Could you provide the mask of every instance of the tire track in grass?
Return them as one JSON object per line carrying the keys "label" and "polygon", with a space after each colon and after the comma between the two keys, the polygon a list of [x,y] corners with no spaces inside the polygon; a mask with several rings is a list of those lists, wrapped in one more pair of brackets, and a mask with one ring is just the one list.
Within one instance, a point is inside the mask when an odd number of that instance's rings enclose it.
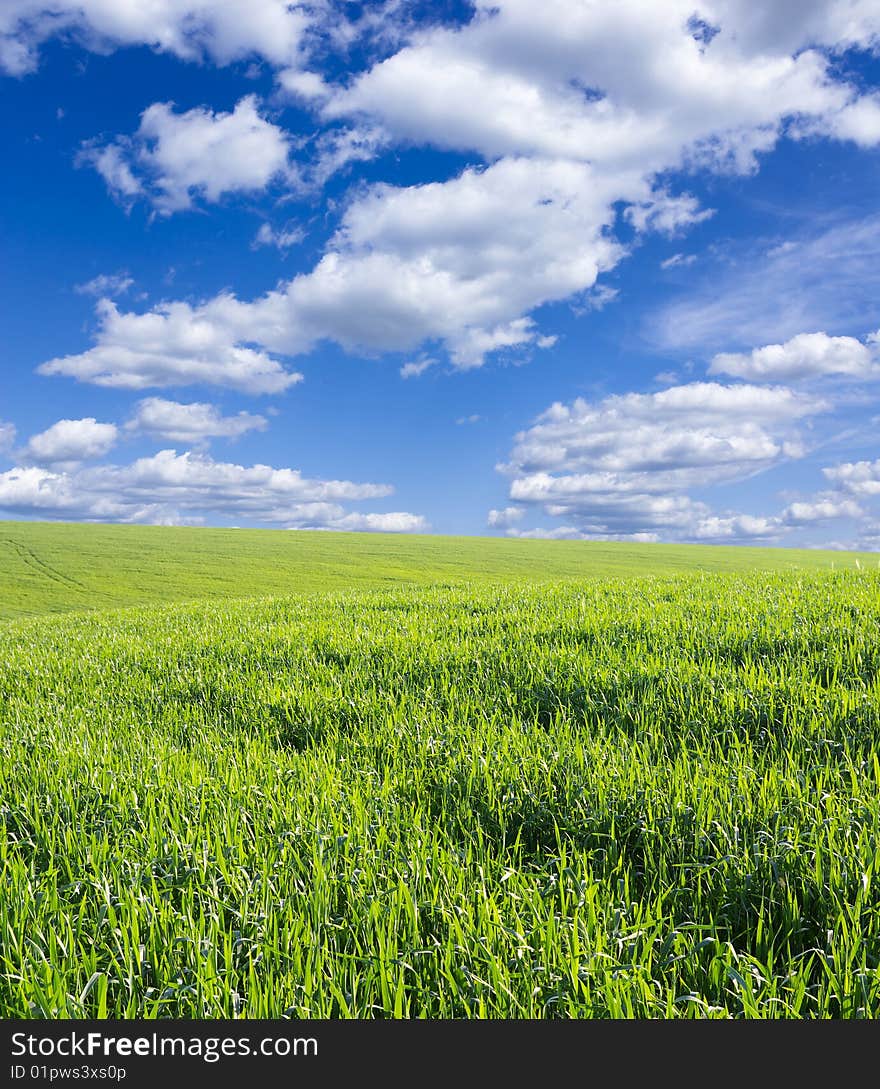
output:
{"label": "tire track in grass", "polygon": [[33,570],[54,582],[89,593],[99,591],[92,591],[89,587],[58,570],[37,555],[34,551],[23,544],[12,539],[6,538],[1,542],[11,546],[14,551],[18,554],[25,566]]}

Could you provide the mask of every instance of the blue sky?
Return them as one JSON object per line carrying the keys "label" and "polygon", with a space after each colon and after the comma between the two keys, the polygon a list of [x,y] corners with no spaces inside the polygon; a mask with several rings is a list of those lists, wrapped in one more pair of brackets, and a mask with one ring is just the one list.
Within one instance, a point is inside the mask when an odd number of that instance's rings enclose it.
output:
{"label": "blue sky", "polygon": [[10,0],[0,13],[0,107],[8,163],[1,176],[4,239],[0,289],[5,336],[0,393],[0,517],[880,549],[880,12],[875,0],[663,0],[546,0],[348,2],[263,0],[113,0]]}

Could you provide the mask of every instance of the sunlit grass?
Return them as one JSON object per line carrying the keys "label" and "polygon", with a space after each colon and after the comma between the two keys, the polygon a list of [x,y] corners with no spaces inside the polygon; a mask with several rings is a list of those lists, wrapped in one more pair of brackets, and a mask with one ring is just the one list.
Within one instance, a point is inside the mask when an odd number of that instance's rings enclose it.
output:
{"label": "sunlit grass", "polygon": [[0,626],[2,889],[0,893],[0,1014],[9,1017],[704,1017],[815,1018],[880,1016],[880,923],[876,874],[880,804],[880,573],[865,570],[828,573],[679,575],[534,586],[415,587],[18,620]]}
{"label": "sunlit grass", "polygon": [[424,585],[497,582],[544,583],[599,577],[669,574],[692,571],[803,571],[878,567],[877,555],[783,549],[486,538],[115,525],[94,525],[0,521],[0,618],[166,603],[419,584]]}

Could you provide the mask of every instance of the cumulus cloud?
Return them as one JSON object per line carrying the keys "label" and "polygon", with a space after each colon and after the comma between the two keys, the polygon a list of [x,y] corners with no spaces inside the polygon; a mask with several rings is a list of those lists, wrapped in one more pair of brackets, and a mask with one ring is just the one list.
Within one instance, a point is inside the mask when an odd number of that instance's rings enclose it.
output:
{"label": "cumulus cloud", "polygon": [[312,71],[305,71],[294,69],[287,69],[280,72],[277,77],[280,88],[295,100],[309,104],[321,103],[331,95],[331,87],[320,74]]}
{"label": "cumulus cloud", "polygon": [[701,483],[744,476],[756,466],[767,466],[782,457],[800,454],[800,444],[791,430],[792,422],[825,410],[828,403],[781,387],[728,386],[717,383],[696,382],[649,394],[631,393],[609,397],[595,405],[581,398],[568,406],[556,403],[543,413],[533,427],[518,435],[510,462],[517,471],[535,472],[646,473],[659,482],[654,486],[662,488],[671,482]]}
{"label": "cumulus cloud", "polygon": [[880,332],[869,335],[864,342],[850,336],[829,336],[823,332],[799,334],[782,344],[773,344],[754,349],[749,353],[723,353],[715,355],[709,368],[710,373],[722,373],[753,381],[790,381],[831,376],[867,380],[880,379]]}
{"label": "cumulus cloud", "polygon": [[[826,119],[862,101],[857,89],[834,76],[826,51],[872,41],[873,23],[840,8],[834,17],[817,17],[796,34],[771,20],[758,35],[748,6],[714,0],[701,9],[703,23],[718,30],[710,35],[694,32],[692,4],[678,0],[660,6],[643,0],[627,0],[611,9],[556,0],[540,10],[529,0],[480,1],[466,26],[429,28],[343,87],[285,70],[282,83],[313,104],[330,129],[319,136],[316,158],[331,170],[397,140],[477,152],[489,163],[450,180],[402,188],[376,184],[352,202],[317,267],[238,310],[242,337],[277,352],[298,353],[327,338],[355,351],[411,351],[424,343],[440,343],[458,369],[479,366],[492,352],[550,345],[530,315],[547,302],[582,298],[627,252],[612,236],[622,204],[634,229],[675,234],[712,214],[691,196],[655,182],[662,173],[689,166],[750,170],[758,153],[771,148],[792,118]],[[179,115],[157,103],[144,116],[139,148],[125,151],[145,160],[129,173],[166,210],[187,206],[197,192],[210,201],[229,191],[266,184],[285,163],[284,135],[258,116],[252,99],[244,99],[230,116],[200,111]],[[232,147],[237,116],[249,111],[245,127],[260,144],[259,154],[234,154],[208,171],[190,149],[223,125],[231,130],[220,146]],[[105,165],[113,178],[119,174],[118,157]]]}
{"label": "cumulus cloud", "polygon": [[101,386],[139,390],[150,388],[200,384],[226,387],[250,394],[274,394],[282,392],[302,379],[302,374],[285,370],[282,364],[265,352],[244,345],[234,322],[230,323],[228,311],[235,302],[226,296],[220,296],[208,304],[197,309],[184,302],[162,304],[146,314],[121,313],[110,300],[102,300],[97,307],[100,324],[96,345],[82,353],[56,358],[43,363],[37,370],[44,375],[62,375]]}
{"label": "cumulus cloud", "polygon": [[276,69],[285,86],[306,98],[315,97],[322,82],[316,74],[303,70],[316,46],[323,53],[329,45],[344,53],[356,42],[387,53],[406,33],[410,22],[401,0],[374,0],[362,9],[346,0],[149,0],[11,0],[4,0],[0,8],[0,67],[15,75],[26,75],[38,66],[40,46],[53,36],[75,39],[81,46],[103,54],[123,46],[144,45],[187,61],[210,61],[219,65],[255,58],[244,72],[249,79],[261,60]]}
{"label": "cumulus cloud", "polygon": [[522,520],[526,512],[525,508],[510,506],[500,510],[496,509],[491,509],[488,513],[488,525],[495,528],[506,528]]}
{"label": "cumulus cloud", "polygon": [[880,95],[876,94],[866,95],[844,107],[837,115],[831,126],[832,133],[842,138],[848,139],[863,147],[876,147],[880,140]]}
{"label": "cumulus cloud", "polygon": [[289,137],[283,130],[260,115],[256,95],[243,97],[229,114],[199,108],[176,114],[171,103],[154,103],[142,113],[139,128],[133,137],[118,137],[109,146],[89,145],[80,152],[79,161],[93,166],[104,179],[111,192],[126,203],[141,195],[150,200],[159,213],[165,215],[190,208],[196,198],[215,204],[229,193],[252,193],[266,189],[275,179],[291,178]]}
{"label": "cumulus cloud", "polygon": [[[856,138],[837,120],[848,110],[870,110],[869,99],[834,73],[828,53],[854,45],[868,48],[875,41],[876,23],[867,10],[856,18],[849,3],[807,18],[789,18],[797,31],[775,19],[757,20],[748,5],[717,0],[701,6],[702,22],[693,23],[694,6],[687,0],[673,0],[660,6],[647,0],[627,0],[612,7],[555,0],[539,7],[529,0],[478,0],[474,19],[464,27],[427,30],[343,87],[321,86],[314,100],[324,120],[376,126],[392,141],[475,152],[497,166],[509,161],[589,166],[589,173],[570,179],[569,192],[575,200],[588,189],[601,192],[605,201],[627,203],[626,217],[637,231],[654,230],[673,235],[711,215],[692,196],[655,185],[655,177],[674,169],[755,170],[759,155],[770,150],[782,134],[805,135],[802,122],[808,117],[838,138]],[[481,323],[478,334],[491,340],[494,329],[507,329],[545,301],[584,293],[596,279],[594,273],[553,292],[539,290],[566,264],[574,265],[584,230],[557,240],[552,253],[529,251],[535,289],[530,298],[502,280],[509,305],[493,326]],[[453,363],[467,367],[483,360],[481,353],[451,344]],[[368,209],[393,214],[403,209],[387,190]],[[513,205],[509,217],[541,229],[537,215]],[[331,266],[340,277],[355,271],[348,257]],[[433,264],[437,245],[426,241],[422,257]],[[606,212],[599,222],[606,232],[614,227],[614,216]],[[415,277],[414,294],[432,286]],[[458,239],[454,216],[449,231],[453,247]],[[695,31],[695,26],[711,26],[711,35]],[[443,187],[454,193],[457,179]],[[865,140],[871,125],[859,129]]]}
{"label": "cumulus cloud", "polygon": [[242,411],[232,416],[223,416],[215,405],[207,403],[181,403],[156,397],[142,399],[136,406],[134,414],[125,426],[128,431],[143,434],[162,440],[196,446],[202,445],[213,438],[235,439],[252,430],[264,431],[268,425],[265,417]]}
{"label": "cumulus cloud", "polygon": [[294,279],[277,302],[283,302],[293,329],[311,328],[314,336],[331,337],[347,347],[408,350],[425,340],[443,340],[458,366],[475,366],[487,351],[533,343],[540,334],[522,313],[544,302],[560,299],[591,287],[601,269],[613,267],[623,251],[604,232],[611,217],[610,194],[593,180],[589,166],[548,161],[504,160],[484,170],[468,169],[451,181],[401,189],[377,184],[350,206],[328,252],[311,274]]}
{"label": "cumulus cloud", "polygon": [[857,519],[862,517],[865,511],[853,500],[831,492],[816,494],[811,500],[791,502],[782,513],[782,521],[794,525],[800,525],[830,520],[843,517]]}
{"label": "cumulus cloud", "polygon": [[540,348],[548,348],[553,346],[558,338],[554,336],[543,336],[538,334],[534,321],[529,318],[519,318],[512,321],[500,324],[490,329],[472,328],[466,330],[450,343],[450,356],[452,363],[462,370],[482,366],[488,354],[511,348],[515,349],[532,344]]}
{"label": "cumulus cloud", "polygon": [[[612,194],[593,182],[589,165],[509,159],[484,170],[468,169],[452,181],[400,189],[377,184],[350,205],[318,266],[249,303],[225,294],[196,309],[185,303],[164,304],[145,315],[121,314],[105,303],[98,346],[86,353],[45,364],[43,373],[67,373],[93,381],[135,388],[178,381],[180,349],[197,337],[225,357],[247,351],[250,369],[258,364],[248,343],[283,354],[302,354],[324,339],[353,351],[409,351],[426,341],[442,342],[455,366],[464,369],[480,365],[488,352],[551,347],[555,338],[541,333],[524,311],[590,289],[602,269],[612,267],[624,251],[604,230],[613,216]],[[149,339],[155,365],[144,359],[138,344]],[[261,354],[262,369],[279,366]],[[191,352],[187,346],[185,370],[191,370]],[[141,377],[144,371],[156,372],[149,381]],[[221,374],[233,361],[216,369]]]}
{"label": "cumulus cloud", "polygon": [[[833,77],[826,52],[854,45],[866,48],[876,41],[878,18],[863,0],[858,19],[848,1],[815,3],[821,15],[803,18],[800,5],[788,15],[788,25],[769,17],[758,34],[752,3],[705,0],[696,25],[692,0],[625,0],[612,6],[553,0],[537,7],[531,0],[477,0],[475,18],[463,29],[440,28],[425,33],[330,96],[323,108],[324,117],[368,117],[376,120],[397,139],[479,152],[487,158],[522,155],[575,159],[617,171],[634,166],[652,173],[690,161],[723,169],[754,170],[756,154],[771,148],[789,118],[820,120],[831,134],[850,137],[840,116],[863,100],[857,88]],[[873,131],[871,121],[856,126],[860,137]],[[711,26],[711,36],[694,29]]]}
{"label": "cumulus cloud", "polygon": [[746,478],[806,452],[797,423],[830,408],[826,401],[781,387],[730,386],[709,382],[696,382],[649,394],[633,393],[608,397],[595,404],[580,398],[568,406],[557,402],[543,413],[531,428],[518,434],[508,463],[498,466],[511,480],[509,496],[521,507],[540,507],[548,517],[563,519],[566,526],[591,536],[642,533],[659,535],[667,539],[717,537],[758,537],[778,527],[740,514],[715,515],[706,504],[687,495],[690,490]]}
{"label": "cumulus cloud", "polygon": [[0,474],[0,510],[10,513],[104,521],[186,523],[226,517],[242,522],[246,521],[291,527],[410,532],[428,527],[423,518],[406,512],[370,513],[347,512],[341,502],[385,498],[393,492],[391,485],[305,478],[298,470],[259,465],[249,467],[212,460],[208,455],[191,452],[179,454],[169,449],[124,466],[106,465],[63,471],[21,466]]}
{"label": "cumulus cloud", "polygon": [[73,36],[86,47],[103,53],[120,46],[145,45],[193,62],[207,57],[219,65],[256,55],[278,66],[300,66],[305,35],[327,5],[319,2],[312,5],[291,4],[285,0],[233,0],[219,4],[216,0],[152,0],[148,5],[139,0],[5,0],[0,11],[0,65],[13,75],[24,75],[37,67],[39,46],[53,35]]}
{"label": "cumulus cloud", "polygon": [[79,419],[61,419],[42,432],[34,435],[27,442],[23,455],[28,461],[43,465],[62,466],[73,466],[83,461],[99,459],[107,454],[117,441],[118,430],[115,424],[98,422],[94,417]]}
{"label": "cumulus cloud", "polygon": [[127,273],[121,272],[114,274],[101,274],[86,282],[75,285],[74,290],[77,294],[88,295],[96,297],[111,298],[126,293],[135,282]]}
{"label": "cumulus cloud", "polygon": [[880,95],[875,93],[864,95],[821,117],[803,120],[795,129],[795,134],[803,136],[830,136],[851,141],[860,147],[869,148],[876,147],[880,140]]}
{"label": "cumulus cloud", "polygon": [[[831,51],[874,42],[875,26],[869,13],[854,16],[852,2],[808,17],[797,32],[775,20],[757,20],[747,5],[726,0],[705,0],[696,23],[688,0],[627,0],[612,7],[555,0],[540,8],[529,0],[479,0],[466,25],[415,30],[400,49],[401,5],[389,4],[360,19],[372,34],[391,26],[381,59],[345,85],[331,84],[298,62],[280,64],[283,87],[312,105],[328,128],[316,136],[311,174],[325,174],[397,141],[475,152],[487,162],[447,181],[401,188],[376,184],[354,199],[316,267],[250,303],[237,301],[234,342],[292,355],[328,339],[356,352],[412,351],[427,343],[443,347],[456,368],[478,367],[493,352],[530,350],[553,344],[531,314],[547,302],[589,300],[597,278],[627,254],[614,235],[622,209],[636,231],[679,232],[712,214],[687,193],[675,193],[657,179],[683,167],[753,170],[757,155],[810,119],[843,136],[843,127],[829,120],[871,104],[828,63]],[[252,95],[226,115],[198,108],[179,115],[165,102],[147,109],[137,134],[85,153],[125,201],[144,195],[166,213],[229,193],[261,189],[290,169],[286,135],[260,115]],[[190,33],[158,43],[182,55],[194,49],[221,60],[255,50],[274,64],[315,18],[327,32],[328,9],[272,7],[264,0],[253,11],[255,27],[275,26],[277,40],[269,51],[256,43],[256,28],[236,38],[229,29],[244,18],[237,4],[188,10]],[[280,244],[269,226],[257,235],[257,244]],[[348,45],[349,31],[328,31],[330,43]],[[98,0],[76,9],[88,24]],[[294,11],[302,15],[295,34],[286,33]],[[67,19],[72,9],[62,3],[56,14]]]}
{"label": "cumulus cloud", "polygon": [[[784,20],[756,15],[745,1],[705,0],[696,19],[691,0],[624,0],[616,5],[573,4],[568,0],[478,0],[462,25],[412,29],[397,3],[384,4],[352,21],[340,16],[340,5],[320,3],[292,8],[278,0],[261,0],[250,6],[157,0],[147,24],[124,2],[109,32],[106,0],[62,1],[52,8],[55,23],[32,40],[72,25],[103,35],[104,42],[147,41],[183,56],[209,56],[219,63],[255,52],[279,68],[281,86],[312,107],[325,129],[313,138],[312,181],[394,143],[450,148],[484,160],[446,181],[400,188],[375,184],[353,199],[318,265],[252,302],[235,300],[232,345],[294,355],[328,339],[357,352],[444,350],[456,368],[477,367],[493,352],[528,351],[553,344],[533,315],[542,305],[567,299],[585,305],[598,278],[628,253],[614,235],[624,217],[636,231],[680,232],[712,214],[686,192],[673,192],[666,181],[675,169],[751,170],[782,135],[803,136],[809,123],[841,138],[871,141],[874,102],[830,62],[837,51],[874,45],[878,26],[868,0],[808,0]],[[85,153],[124,201],[144,196],[165,213],[235,192],[260,190],[290,170],[285,133],[261,116],[251,95],[227,115],[199,108],[179,115],[165,102],[148,108],[135,135]],[[380,36],[382,58],[342,85],[304,69],[302,47],[309,26],[318,27],[331,47],[347,47],[357,32]],[[21,15],[44,11],[34,0],[13,0],[2,27],[26,36]]]}
{"label": "cumulus cloud", "polygon": [[700,519],[690,532],[695,540],[735,541],[752,540],[752,541],[771,540],[778,538],[782,529],[781,520],[775,516],[764,517],[745,514],[737,514],[726,516],[708,516]]}
{"label": "cumulus cloud", "polygon": [[359,531],[405,533],[425,533],[431,528],[425,517],[405,512],[373,513],[353,513],[345,514],[341,511],[336,519],[328,519],[324,525],[310,528],[324,528],[348,531]]}
{"label": "cumulus cloud", "polygon": [[880,496],[880,459],[874,461],[864,460],[856,462],[841,463],[835,466],[823,468],[823,474],[841,491],[857,497],[867,499]]}

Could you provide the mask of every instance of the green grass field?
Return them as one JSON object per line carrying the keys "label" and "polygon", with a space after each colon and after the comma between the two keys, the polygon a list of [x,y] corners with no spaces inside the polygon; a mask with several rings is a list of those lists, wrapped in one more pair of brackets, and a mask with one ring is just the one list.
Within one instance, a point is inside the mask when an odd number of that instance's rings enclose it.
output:
{"label": "green grass field", "polygon": [[[880,1016],[880,576],[875,557],[777,551],[38,525],[3,523],[0,604],[7,615],[68,610],[66,615],[21,616],[0,623],[0,1017],[854,1018]],[[213,600],[106,610],[102,603],[131,605],[204,596]]]}
{"label": "green grass field", "polygon": [[728,547],[611,544],[573,541],[548,542],[512,539],[127,526],[0,522],[0,618],[76,610],[273,595],[407,584],[519,582],[548,582],[620,575],[671,574],[683,571],[813,570],[877,565],[878,557],[865,554]]}

